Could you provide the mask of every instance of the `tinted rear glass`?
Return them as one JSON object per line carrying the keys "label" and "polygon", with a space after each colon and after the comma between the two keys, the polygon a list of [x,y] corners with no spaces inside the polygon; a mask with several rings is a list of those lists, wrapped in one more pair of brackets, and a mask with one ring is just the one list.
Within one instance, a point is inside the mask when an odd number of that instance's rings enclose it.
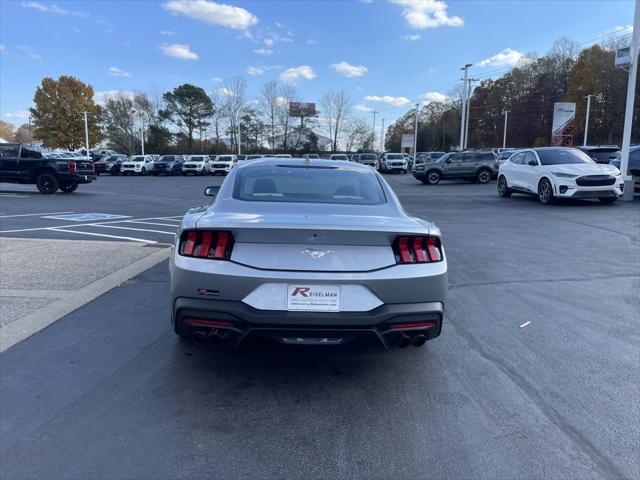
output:
{"label": "tinted rear glass", "polygon": [[594,163],[594,161],[585,153],[579,150],[570,148],[564,149],[538,150],[537,151],[540,161],[542,165],[576,164],[589,163]]}
{"label": "tinted rear glass", "polygon": [[249,168],[240,169],[236,176],[233,195],[236,199],[248,201],[308,203],[353,204],[371,205],[385,203],[385,196],[379,181],[373,172],[364,172],[343,168],[291,166],[263,166],[257,165]]}

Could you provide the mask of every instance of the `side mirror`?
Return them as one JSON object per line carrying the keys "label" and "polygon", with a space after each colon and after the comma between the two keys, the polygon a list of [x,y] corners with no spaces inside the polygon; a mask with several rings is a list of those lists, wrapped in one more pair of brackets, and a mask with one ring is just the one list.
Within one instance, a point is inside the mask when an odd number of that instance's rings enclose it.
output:
{"label": "side mirror", "polygon": [[448,164],[452,163],[452,160],[451,159],[448,159],[444,162]]}
{"label": "side mirror", "polygon": [[220,186],[207,186],[206,188],[205,186],[204,194],[205,196],[214,197],[216,196],[220,189]]}
{"label": "side mirror", "polygon": [[531,166],[537,166],[538,164],[536,160],[529,160],[528,165]]}

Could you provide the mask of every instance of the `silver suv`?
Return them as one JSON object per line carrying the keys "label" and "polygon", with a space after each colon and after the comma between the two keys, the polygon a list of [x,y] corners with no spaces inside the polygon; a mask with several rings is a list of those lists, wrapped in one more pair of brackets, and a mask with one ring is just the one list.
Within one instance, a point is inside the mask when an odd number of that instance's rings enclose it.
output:
{"label": "silver suv", "polygon": [[471,182],[486,183],[497,177],[496,155],[492,152],[480,151],[467,151],[465,152],[451,152],[441,157],[436,161],[432,163],[423,163],[415,165],[412,170],[414,177],[426,184],[436,185],[441,179],[464,179]]}

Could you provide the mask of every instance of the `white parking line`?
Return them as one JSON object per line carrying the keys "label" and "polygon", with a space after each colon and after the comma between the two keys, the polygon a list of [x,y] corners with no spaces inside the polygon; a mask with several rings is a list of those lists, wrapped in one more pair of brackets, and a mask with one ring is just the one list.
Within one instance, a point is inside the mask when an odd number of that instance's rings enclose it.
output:
{"label": "white parking line", "polygon": [[163,223],[150,222],[144,221],[128,220],[124,222],[126,223],[143,224],[170,227],[177,227],[179,226],[174,224],[174,225]]}
{"label": "white parking line", "polygon": [[53,215],[64,214],[68,214],[75,213],[71,211],[67,211],[65,212],[51,212],[39,213],[27,214],[5,215],[0,215],[0,218],[8,218],[23,217],[34,216]]}
{"label": "white parking line", "polygon": [[88,226],[116,229],[128,230],[137,231],[165,234],[171,235],[175,235],[176,232],[170,232],[150,229],[146,229],[129,227],[122,227],[113,225],[93,224],[89,224]]}
{"label": "white parking line", "polygon": [[122,240],[126,240],[145,243],[154,244],[159,243],[156,241],[132,237],[118,236],[112,235],[95,233],[91,232],[78,231],[61,228],[50,227],[45,229],[49,231],[59,232],[72,233],[82,235],[86,235],[111,238]]}
{"label": "white parking line", "polygon": [[[13,233],[35,231],[47,230],[51,228],[62,228],[71,227],[76,228],[82,226],[92,226],[96,225],[95,221],[90,223],[83,223],[71,224],[59,225],[47,227],[39,227],[19,229],[4,230],[0,230],[0,234],[7,233]],[[118,223],[122,223],[126,221],[120,220],[114,220],[112,221],[100,222],[101,225],[104,225]],[[146,217],[144,218],[134,219],[129,221],[142,220],[157,220],[162,218],[156,217]]]}

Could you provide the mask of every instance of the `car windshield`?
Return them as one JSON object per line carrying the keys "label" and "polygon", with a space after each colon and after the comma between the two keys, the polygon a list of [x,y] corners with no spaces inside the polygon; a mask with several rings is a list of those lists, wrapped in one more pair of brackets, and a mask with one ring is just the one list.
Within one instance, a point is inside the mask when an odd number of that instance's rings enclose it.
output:
{"label": "car windshield", "polygon": [[332,155],[332,157],[330,158],[337,160],[348,160],[348,156],[346,155]]}
{"label": "car windshield", "polygon": [[432,152],[430,156],[431,160],[436,160],[440,158],[446,154],[443,152]]}
{"label": "car windshield", "polygon": [[388,154],[387,157],[387,159],[392,160],[403,160],[405,159],[404,155],[400,154]]}
{"label": "car windshield", "polygon": [[130,157],[129,161],[134,162],[141,162],[145,160],[145,157],[140,156]]}
{"label": "car windshield", "polygon": [[266,165],[262,166],[251,166],[245,169],[239,169],[234,186],[234,198],[247,201],[313,203],[344,204],[354,204],[370,205],[386,203],[385,197],[380,183],[374,173],[357,171],[349,168],[327,167],[315,167],[280,165]]}
{"label": "car windshield", "polygon": [[204,161],[204,157],[200,156],[195,156],[190,158],[191,161],[198,162]]}
{"label": "car windshield", "polygon": [[162,156],[157,160],[159,161],[163,161],[170,162],[175,160],[174,156]]}
{"label": "car windshield", "polygon": [[589,156],[580,150],[569,148],[564,149],[558,148],[560,149],[537,150],[537,153],[540,159],[541,165],[581,164],[591,164],[595,163]]}
{"label": "car windshield", "polygon": [[361,156],[360,154],[359,160],[368,160],[366,161],[376,160],[376,155],[372,154],[362,154]]}
{"label": "car windshield", "polygon": [[234,159],[232,157],[228,156],[221,156],[217,158],[217,161],[226,162],[230,162]]}

